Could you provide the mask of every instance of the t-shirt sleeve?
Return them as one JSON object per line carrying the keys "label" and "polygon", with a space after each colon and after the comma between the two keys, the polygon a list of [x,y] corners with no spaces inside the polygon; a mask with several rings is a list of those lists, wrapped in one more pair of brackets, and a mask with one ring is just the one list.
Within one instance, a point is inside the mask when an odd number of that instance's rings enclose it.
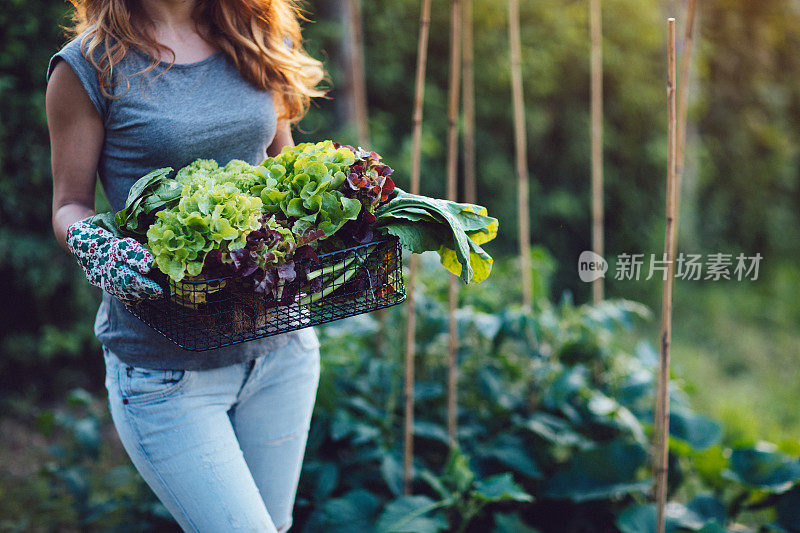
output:
{"label": "t-shirt sleeve", "polygon": [[80,38],[77,38],[68,44],[51,58],[48,65],[46,76],[48,82],[56,65],[60,60],[64,60],[71,68],[78,78],[86,92],[90,100],[97,110],[101,118],[105,120],[107,115],[108,107],[108,98],[104,95],[100,89],[95,67],[84,57],[80,47]]}

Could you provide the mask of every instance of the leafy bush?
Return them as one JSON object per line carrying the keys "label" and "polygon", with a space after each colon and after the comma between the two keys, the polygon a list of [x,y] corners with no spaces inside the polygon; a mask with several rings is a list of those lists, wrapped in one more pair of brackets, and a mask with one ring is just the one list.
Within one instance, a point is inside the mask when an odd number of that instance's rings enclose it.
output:
{"label": "leafy bush", "polygon": [[[534,526],[544,531],[606,530],[651,531],[653,509],[643,499],[648,473],[640,458],[649,429],[653,349],[626,338],[620,327],[640,311],[629,303],[592,308],[545,304],[547,289],[536,295],[542,307],[530,317],[504,309],[520,288],[508,267],[496,263],[493,283],[464,292],[461,302],[474,307],[462,313],[461,452],[477,483],[506,472],[535,502],[489,503],[470,521],[472,529],[523,532]],[[7,426],[9,394],[23,389],[35,408],[78,384],[99,393],[103,368],[90,326],[99,296],[53,239],[50,227],[50,168],[44,109],[44,72],[49,58],[64,42],[65,2],[46,0],[10,0],[0,14],[0,170],[0,249],[0,284],[6,303],[0,328],[0,387]],[[776,296],[795,308],[797,184],[797,84],[788,90],[784,80],[797,78],[797,12],[791,1],[714,0],[705,4],[700,69],[704,84],[696,111],[702,138],[697,199],[687,198],[687,233],[697,244],[729,241],[754,252],[765,246],[789,265]],[[298,530],[327,522],[328,511],[363,510],[363,531],[398,498],[400,374],[397,358],[376,361],[372,344],[375,323],[367,318],[348,321],[351,334],[337,337],[342,324],[325,330],[325,371],[297,508]],[[534,232],[566,265],[587,243],[586,148],[588,71],[585,5],[549,0],[522,5],[525,80],[531,155],[536,170]],[[661,3],[615,0],[604,4],[606,27],[607,160],[609,250],[645,250],[663,235],[652,177],[663,173],[663,131],[654,130],[663,105]],[[158,508],[133,471],[121,457],[102,443],[95,454],[68,450],[92,442],[80,437],[90,425],[107,429],[107,414],[93,402],[91,412],[78,405],[53,413],[49,442],[56,442],[48,469],[26,478],[0,473],[0,530],[71,529],[144,530],[164,527]],[[670,507],[671,526],[698,529],[703,522],[763,524],[776,531],[800,531],[800,492],[794,480],[798,450],[720,441],[713,422],[692,413],[678,386],[674,388],[671,495],[683,504]],[[374,144],[390,161],[410,161],[411,70],[415,61],[418,1],[382,0],[365,4],[371,130]],[[477,88],[480,195],[491,199],[490,210],[499,213],[513,203],[510,122],[507,93],[505,18],[501,3],[476,1]],[[446,289],[429,278],[428,298],[420,300],[418,412],[415,498],[405,506],[445,500],[428,480],[451,475],[442,421],[446,316],[441,302]],[[425,116],[425,194],[443,194],[444,148],[447,33],[433,31]],[[335,97],[313,109],[297,139],[341,138],[343,99]],[[310,5],[317,21],[305,32],[313,47],[334,51],[343,29],[333,20],[337,2],[317,0]],[[454,504],[435,508],[417,518],[460,527],[474,505],[472,484]],[[611,471],[598,459],[627,450],[625,469]],[[573,270],[562,269],[553,287],[577,288]],[[434,7],[432,26],[446,28],[447,6]],[[500,245],[510,251],[515,243],[514,225],[508,223]],[[345,87],[333,53],[333,87]],[[591,478],[576,480],[574,474],[589,460]],[[96,502],[116,502],[115,512],[98,512]],[[34,416],[23,408],[15,415],[26,425]],[[402,308],[388,314],[392,325],[401,323]],[[551,257],[537,256],[538,263],[555,267]],[[403,344],[398,332],[389,331],[395,346]],[[378,401],[385,419],[369,411]],[[399,181],[410,170],[398,165]],[[731,205],[744,216],[729,217]],[[99,195],[98,211],[109,209]],[[786,313],[786,328],[797,326]]]}
{"label": "leafy bush", "polygon": [[[574,306],[567,298],[556,304],[540,299],[533,313],[508,308],[492,294],[508,280],[501,277],[465,292],[471,304],[458,310],[460,382],[458,420],[459,448],[450,450],[446,428],[446,348],[447,344],[446,281],[440,278],[436,256],[423,255],[422,281],[430,289],[417,297],[420,319],[417,333],[415,449],[412,496],[402,494],[402,357],[398,350],[384,358],[375,357],[375,340],[382,330],[389,346],[401,346],[402,328],[380,329],[373,315],[362,315],[320,330],[324,366],[295,511],[297,531],[438,531],[553,532],[592,531],[652,532],[656,511],[648,499],[651,481],[648,461],[657,355],[651,345],[637,340],[630,327],[650,315],[647,309],[632,301],[608,301],[595,306]],[[800,531],[800,466],[796,450],[781,450],[764,442],[749,446],[727,444],[721,424],[693,412],[677,380],[672,389],[669,522],[671,530],[715,532],[728,528],[760,525],[775,531]],[[57,526],[119,530],[143,530],[164,525],[165,513],[126,461],[102,446],[99,431],[109,423],[106,411],[84,391],[71,394],[69,409],[39,416],[39,427],[45,436],[59,436],[46,465],[26,487],[34,505],[13,505],[15,495],[6,493],[5,526],[25,528],[46,519]],[[402,305],[387,311],[387,324],[402,324],[405,310]],[[539,249],[540,264],[549,264]]]}
{"label": "leafy bush", "polygon": [[[532,315],[513,310],[490,313],[480,310],[480,294],[474,297],[478,306],[458,311],[460,348],[459,431],[460,449],[449,455],[445,427],[445,359],[447,320],[444,301],[430,296],[418,298],[419,312],[425,319],[418,332],[417,405],[414,498],[401,496],[400,390],[401,360],[374,358],[371,341],[378,328],[370,316],[351,320],[349,328],[323,329],[324,375],[297,507],[298,522],[312,532],[357,523],[377,524],[378,531],[402,508],[414,519],[429,518],[403,531],[431,531],[467,529],[471,531],[522,531],[522,526],[547,531],[601,531],[648,532],[654,530],[654,508],[646,503],[651,486],[649,450],[657,357],[653,348],[625,332],[637,321],[648,316],[648,310],[633,302],[620,301],[577,307],[566,300],[555,306],[544,300]],[[799,526],[790,511],[800,489],[792,489],[800,478],[800,461],[766,444],[732,448],[722,442],[723,430],[718,423],[694,412],[676,381],[671,392],[670,495],[669,519],[673,529],[720,531],[739,522],[793,530]],[[461,476],[476,480],[513,480],[515,503],[482,502],[481,512],[469,513],[443,495],[442,485],[451,487],[455,463],[463,464]],[[436,280],[426,279],[436,295]]]}
{"label": "leafy bush", "polygon": [[48,457],[39,465],[35,475],[22,478],[0,478],[0,531],[103,531],[138,532],[179,530],[167,510],[155,498],[131,464],[119,455],[120,450],[108,445],[107,435],[103,435],[103,430],[109,428],[110,416],[105,405],[82,388],[69,392],[64,409],[39,411],[16,405],[11,409],[16,416],[34,418],[36,430],[52,444],[47,448]]}

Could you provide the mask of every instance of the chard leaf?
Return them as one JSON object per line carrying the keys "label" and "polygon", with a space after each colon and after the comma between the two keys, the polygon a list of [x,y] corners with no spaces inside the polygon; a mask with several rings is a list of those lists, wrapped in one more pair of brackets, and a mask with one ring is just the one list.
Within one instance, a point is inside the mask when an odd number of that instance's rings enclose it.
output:
{"label": "chard leaf", "polygon": [[151,172],[136,181],[129,192],[125,207],[115,215],[115,224],[121,233],[136,236],[143,236],[152,219],[153,212],[164,207],[167,202],[176,202],[180,195],[181,189],[168,175],[172,172],[172,168],[166,167]]}
{"label": "chard leaf", "polygon": [[116,225],[113,214],[107,212],[94,215],[85,220],[86,223],[93,224],[109,231],[116,237],[123,237]]}
{"label": "chard leaf", "polygon": [[476,245],[481,245],[494,239],[497,235],[499,227],[499,222],[495,219],[485,227],[477,230],[467,231],[468,236]]}
{"label": "chard leaf", "polygon": [[[472,268],[472,282],[478,283],[484,280],[490,275],[493,259],[479,246],[470,239],[469,263]],[[452,249],[442,246],[438,251],[440,258],[440,263],[448,270],[455,275],[463,278],[463,265],[457,252]]]}
{"label": "chard leaf", "polygon": [[[376,227],[383,227],[396,224],[398,218],[403,218],[420,223],[424,218],[423,212],[427,212],[436,223],[451,234],[451,239],[440,238],[438,250],[444,267],[461,278],[465,283],[483,281],[491,271],[492,259],[480,246],[496,237],[498,226],[497,219],[487,216],[485,207],[472,204],[459,203],[406,193],[396,188],[397,196],[376,210]],[[442,238],[443,233],[437,235]],[[408,236],[405,241],[410,242]]]}
{"label": "chard leaf", "polygon": [[143,194],[147,189],[156,185],[168,174],[173,170],[171,167],[166,167],[152,171],[135,182],[129,191],[128,197],[126,201],[126,208],[143,198]]}
{"label": "chard leaf", "polygon": [[[413,223],[406,223],[399,221],[390,225],[384,226],[384,230],[391,235],[398,237],[402,246],[413,253],[421,254],[426,251],[436,251],[440,248],[442,239],[441,233],[441,226],[436,224],[423,222]],[[447,234],[445,238],[451,238]]]}
{"label": "chard leaf", "polygon": [[407,207],[401,210],[398,210],[385,214],[383,218],[395,218],[413,221],[419,221],[432,222],[445,223],[445,219],[435,213],[421,209]]}

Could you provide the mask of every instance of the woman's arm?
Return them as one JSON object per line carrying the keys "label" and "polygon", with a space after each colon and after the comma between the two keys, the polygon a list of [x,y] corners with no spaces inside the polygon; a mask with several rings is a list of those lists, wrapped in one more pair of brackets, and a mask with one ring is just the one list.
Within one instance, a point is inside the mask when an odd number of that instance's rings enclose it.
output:
{"label": "woman's arm", "polygon": [[152,266],[153,257],[142,245],[131,238],[119,239],[110,232],[96,225],[75,223],[94,214],[94,201],[97,167],[106,131],[100,116],[71,67],[62,61],[54,69],[49,81],[46,94],[46,113],[50,135],[53,184],[53,205],[52,226],[58,242],[74,255],[90,283],[123,301],[160,297],[164,293],[159,285],[145,276]]}
{"label": "woman's arm", "polygon": [[271,144],[267,149],[267,155],[270,157],[274,157],[278,155],[283,147],[288,146],[292,148],[295,144],[292,138],[290,122],[284,120],[278,122],[276,133]]}
{"label": "woman's arm", "polygon": [[77,76],[65,61],[60,61],[53,70],[46,90],[46,114],[50,136],[53,183],[52,222],[54,233],[59,243],[66,249],[67,228],[77,221],[94,214],[95,204],[95,188],[97,167],[105,135],[104,125],[98,112],[91,102]]}

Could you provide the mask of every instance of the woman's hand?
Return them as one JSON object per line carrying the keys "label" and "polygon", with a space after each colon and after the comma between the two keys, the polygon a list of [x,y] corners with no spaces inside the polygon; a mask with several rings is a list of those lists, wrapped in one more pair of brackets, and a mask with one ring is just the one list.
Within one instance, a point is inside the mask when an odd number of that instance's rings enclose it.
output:
{"label": "woman's hand", "polygon": [[101,227],[85,221],[78,221],[67,229],[66,245],[76,258],[90,283],[102,289],[120,300],[127,301],[160,297],[164,293],[159,285],[145,276],[151,269],[154,259],[151,253],[135,240],[131,238],[120,239]]}

